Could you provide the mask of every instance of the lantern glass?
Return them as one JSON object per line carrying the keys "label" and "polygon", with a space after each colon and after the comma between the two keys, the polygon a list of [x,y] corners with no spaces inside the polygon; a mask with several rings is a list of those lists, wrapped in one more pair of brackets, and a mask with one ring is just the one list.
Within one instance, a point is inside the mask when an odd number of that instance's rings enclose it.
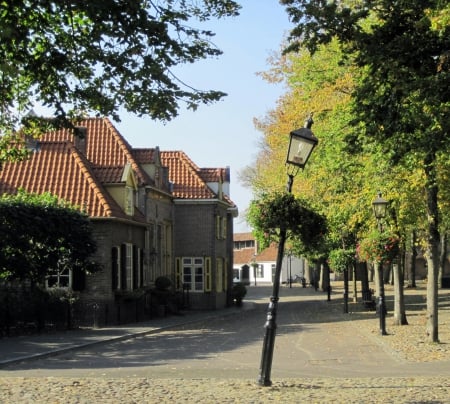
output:
{"label": "lantern glass", "polygon": [[295,131],[290,132],[290,140],[286,163],[303,168],[306,164],[314,148],[318,144],[318,139],[313,135],[312,131],[306,128],[302,128]]}
{"label": "lantern glass", "polygon": [[381,193],[379,193],[376,199],[372,202],[373,210],[376,219],[380,219],[385,218],[387,209],[388,201],[383,198],[382,197]]}

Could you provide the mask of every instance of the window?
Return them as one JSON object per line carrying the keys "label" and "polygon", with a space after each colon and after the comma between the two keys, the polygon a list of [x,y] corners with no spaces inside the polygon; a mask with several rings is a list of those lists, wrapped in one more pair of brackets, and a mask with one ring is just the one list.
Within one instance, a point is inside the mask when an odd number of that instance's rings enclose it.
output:
{"label": "window", "polygon": [[186,257],[182,259],[183,267],[182,265],[182,271],[183,283],[187,285],[190,291],[195,292],[203,292],[204,288],[204,262],[203,258],[195,257]]}
{"label": "window", "polygon": [[256,277],[259,278],[264,278],[264,266],[262,264],[258,264],[256,268]]}
{"label": "window", "polygon": [[136,285],[133,280],[137,275],[133,269],[137,262],[133,257],[136,255],[137,251],[134,249],[132,244],[121,244],[120,248],[112,248],[112,286],[113,290],[132,290]]}
{"label": "window", "polygon": [[134,191],[132,187],[126,186],[125,189],[125,213],[131,217],[134,213]]}
{"label": "window", "polygon": [[253,240],[247,240],[245,241],[235,241],[234,244],[234,249],[240,250],[241,249],[250,248],[254,248],[255,246],[255,241]]}
{"label": "window", "polygon": [[62,268],[49,275],[47,279],[46,285],[48,288],[52,287],[69,288],[71,287],[72,279],[72,271],[67,268]]}
{"label": "window", "polygon": [[85,286],[85,272],[79,268],[71,269],[62,264],[60,269],[49,274],[46,280],[46,287],[49,288],[55,287],[60,288],[66,288],[70,289],[74,291],[80,291],[84,290]]}

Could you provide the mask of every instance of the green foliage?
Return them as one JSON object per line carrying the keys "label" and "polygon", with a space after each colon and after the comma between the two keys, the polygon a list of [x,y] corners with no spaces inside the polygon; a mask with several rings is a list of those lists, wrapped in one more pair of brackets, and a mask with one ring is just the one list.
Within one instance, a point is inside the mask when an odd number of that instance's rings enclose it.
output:
{"label": "green foliage", "polygon": [[211,42],[214,32],[195,26],[209,19],[236,16],[240,7],[234,0],[208,0],[166,1],[150,2],[146,0],[125,1],[107,0],[73,1],[39,0],[2,1],[0,16],[0,58],[1,62],[0,85],[0,135],[11,135],[22,122],[24,131],[33,136],[44,131],[50,121],[26,115],[35,103],[43,105],[54,111],[53,125],[58,127],[71,126],[71,120],[91,112],[119,120],[119,109],[122,108],[135,114],[165,121],[177,116],[180,102],[185,102],[190,110],[221,99],[225,95],[222,91],[194,89],[177,77],[173,70],[177,66],[219,56],[222,52]]}
{"label": "green foliage", "polygon": [[[292,20],[297,25],[291,33],[292,44],[287,50],[296,50],[304,47],[314,53],[321,44],[328,44],[335,38],[339,41],[343,54],[342,61],[346,63],[351,57],[361,73],[352,95],[350,129],[346,139],[349,149],[355,152],[381,157],[388,165],[380,178],[392,177],[393,167],[417,172],[406,178],[400,188],[407,189],[418,178],[423,178],[420,195],[422,201],[410,204],[411,219],[404,220],[400,215],[405,215],[404,204],[411,194],[406,197],[397,191],[399,187],[394,185],[391,189],[398,194],[399,223],[411,223],[418,214],[422,213],[420,224],[426,228],[426,247],[432,259],[428,269],[427,332],[431,341],[437,342],[437,295],[439,232],[440,224],[439,207],[446,206],[437,199],[441,195],[440,182],[441,159],[447,159],[450,148],[450,45],[449,5],[448,1],[434,0],[413,1],[405,0],[396,1],[384,0],[334,1],[282,0]],[[373,239],[368,246],[366,257],[377,262],[383,257],[384,252]]]}
{"label": "green foliage", "polygon": [[355,260],[355,250],[343,249],[335,249],[331,250],[328,256],[328,263],[331,269],[336,272],[340,273],[349,268],[349,267]]}
{"label": "green foliage", "polygon": [[169,278],[164,276],[159,276],[161,277],[156,278],[155,283],[155,288],[159,290],[168,290],[170,287],[172,283],[170,279]]}
{"label": "green foliage", "polygon": [[390,263],[399,253],[400,239],[398,236],[386,231],[382,232],[375,230],[370,233],[358,244],[356,249],[357,255],[360,261],[364,261],[380,263]]}
{"label": "green foliage", "polygon": [[256,237],[260,243],[262,248],[267,247],[271,241],[276,241],[278,229],[283,229],[287,231],[290,238],[301,242],[305,249],[313,250],[319,248],[327,232],[327,227],[326,220],[323,216],[304,206],[305,202],[298,199],[293,195],[288,193],[273,192],[275,193],[263,195],[259,200],[253,200],[250,205],[247,215],[247,219],[253,228],[255,232]]}
{"label": "green foliage", "polygon": [[20,191],[17,195],[4,195],[0,200],[0,278],[10,280],[14,279],[21,280],[28,279],[37,283],[42,283],[47,276],[63,268],[86,273],[93,272],[99,269],[98,265],[89,258],[96,250],[96,244],[92,235],[92,227],[88,217],[67,203],[50,194],[36,195]]}
{"label": "green foliage", "polygon": [[353,95],[354,125],[363,122],[365,127],[360,132],[365,142],[378,141],[395,164],[412,152],[424,156],[430,151],[448,150],[450,127],[450,101],[447,89],[450,85],[449,51],[450,47],[450,25],[439,25],[448,18],[448,5],[440,1],[408,1],[364,0],[356,3],[318,1],[313,3],[303,0],[283,0],[293,21],[299,25],[291,32],[291,39],[296,40],[290,49],[297,49],[301,45],[315,52],[320,44],[329,43],[336,37],[345,51],[345,55],[355,55],[355,61],[364,73]]}

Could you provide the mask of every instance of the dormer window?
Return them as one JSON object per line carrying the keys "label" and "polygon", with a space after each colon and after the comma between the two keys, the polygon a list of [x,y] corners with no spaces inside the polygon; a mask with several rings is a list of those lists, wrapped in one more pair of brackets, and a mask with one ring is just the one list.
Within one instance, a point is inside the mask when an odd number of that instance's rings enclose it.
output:
{"label": "dormer window", "polygon": [[134,191],[133,187],[127,186],[125,188],[125,201],[124,205],[125,209],[125,213],[130,216],[134,216],[134,205],[135,207],[134,198]]}

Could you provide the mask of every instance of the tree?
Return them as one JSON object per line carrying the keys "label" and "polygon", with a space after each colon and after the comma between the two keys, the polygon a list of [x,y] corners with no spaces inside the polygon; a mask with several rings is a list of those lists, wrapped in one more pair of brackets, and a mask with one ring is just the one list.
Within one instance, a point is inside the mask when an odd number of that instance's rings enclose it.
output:
{"label": "tree", "polygon": [[281,228],[288,232],[287,239],[298,243],[297,250],[301,249],[304,253],[317,251],[323,243],[323,241],[327,233],[327,228],[326,219],[322,216],[308,207],[305,201],[301,201],[289,193],[274,192],[270,194],[264,194],[258,199],[252,200],[247,216],[248,220],[254,230],[255,238],[259,241],[261,248],[266,248],[272,242],[278,242],[279,232]]}
{"label": "tree", "polygon": [[355,61],[364,73],[353,94],[354,125],[359,127],[348,139],[348,143],[358,147],[361,142],[379,144],[392,165],[401,165],[407,158],[422,168],[425,176],[425,194],[427,221],[428,290],[427,295],[427,333],[431,342],[438,342],[437,280],[439,261],[438,253],[440,238],[439,230],[438,199],[439,190],[437,178],[439,160],[448,154],[450,132],[450,95],[447,90],[450,85],[450,26],[441,24],[448,16],[449,3],[437,0],[414,2],[409,1],[367,0],[352,2],[349,8],[346,1],[330,1],[282,0],[293,22],[297,25],[291,33],[292,42],[288,50],[295,50],[304,45],[314,53],[320,44],[329,43],[333,38],[337,38],[347,53],[355,56]]}
{"label": "tree", "polygon": [[74,278],[81,279],[84,274],[99,270],[99,265],[91,259],[96,250],[96,245],[92,233],[92,226],[87,215],[82,213],[77,209],[47,193],[42,195],[27,194],[22,190],[16,195],[5,195],[0,198],[0,279],[21,281],[28,280],[35,284],[43,284],[48,276],[56,274],[63,269],[73,271]]}
{"label": "tree", "polygon": [[[181,102],[185,102],[190,109],[219,100],[225,95],[222,91],[194,89],[175,75],[174,67],[211,57],[219,56],[221,52],[211,41],[214,33],[209,30],[195,27],[195,22],[238,15],[239,5],[231,0],[174,1],[128,0],[59,1],[53,0],[13,0],[2,3],[0,14],[0,135],[5,137],[0,143],[0,148],[9,150],[0,154],[0,159],[21,157],[10,151],[12,143],[19,141],[13,135],[19,124],[27,134],[35,135],[54,127],[73,127],[72,119],[91,112],[119,120],[119,108],[154,119],[169,120],[176,116]],[[44,120],[29,113],[34,104],[42,104],[54,111],[54,120]]]}

